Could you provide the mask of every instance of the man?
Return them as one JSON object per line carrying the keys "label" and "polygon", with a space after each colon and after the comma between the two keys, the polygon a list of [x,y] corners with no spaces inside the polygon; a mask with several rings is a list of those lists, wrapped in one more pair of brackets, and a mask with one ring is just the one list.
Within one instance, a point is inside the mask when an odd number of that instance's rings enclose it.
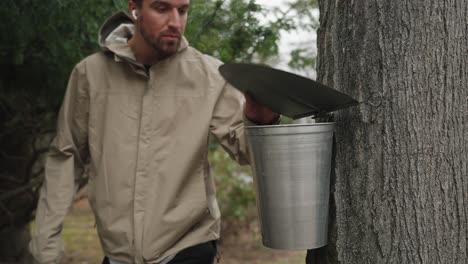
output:
{"label": "man", "polygon": [[106,258],[104,263],[212,263],[216,252],[214,241],[219,238],[220,216],[207,160],[209,133],[213,134],[234,159],[243,164],[248,162],[244,131],[243,117],[258,124],[272,124],[278,119],[278,115],[256,103],[248,97],[242,112],[244,97],[221,78],[217,70],[220,62],[191,48],[183,37],[190,0],[135,0],[129,2],[130,17],[120,13],[107,20],[100,31],[100,44],[104,50],[81,61],[72,72],[58,120],[57,134],[51,146],[46,165],[46,175],[40,196],[33,239],[29,245],[35,263],[58,263],[62,254],[61,227],[65,216],[72,203],[75,188],[74,179],[83,173],[85,164],[89,163],[89,178],[88,197],[96,219],[97,229]]}

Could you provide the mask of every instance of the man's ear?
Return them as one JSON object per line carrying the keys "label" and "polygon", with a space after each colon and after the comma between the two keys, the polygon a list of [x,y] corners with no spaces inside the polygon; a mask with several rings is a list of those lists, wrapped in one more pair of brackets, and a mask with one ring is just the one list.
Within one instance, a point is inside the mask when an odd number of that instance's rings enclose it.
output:
{"label": "man's ear", "polygon": [[138,19],[137,8],[137,6],[135,2],[133,1],[129,1],[128,4],[128,9],[130,14],[131,14],[133,19],[136,20]]}

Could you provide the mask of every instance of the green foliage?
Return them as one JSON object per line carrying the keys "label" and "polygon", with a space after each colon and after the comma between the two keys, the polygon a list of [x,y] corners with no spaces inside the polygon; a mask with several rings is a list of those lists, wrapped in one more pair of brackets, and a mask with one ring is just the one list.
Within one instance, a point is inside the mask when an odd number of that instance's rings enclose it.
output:
{"label": "green foliage", "polygon": [[255,194],[252,181],[250,167],[246,166],[242,167],[235,163],[224,150],[220,148],[216,148],[215,150],[209,152],[209,157],[210,163],[212,166],[212,172],[214,176],[217,187],[217,197],[223,218],[227,220],[239,220],[243,221],[251,210],[255,205]]}
{"label": "green foliage", "polygon": [[[187,25],[186,36],[192,45],[204,53],[212,55],[225,62],[264,62],[278,55],[278,43],[281,31],[289,31],[300,29],[314,30],[319,26],[312,13],[312,8],[317,8],[316,0],[297,0],[289,4],[289,9],[285,11],[278,9],[273,10],[271,21],[262,24],[259,18],[267,15],[268,10],[257,4],[255,0],[199,0],[191,2],[191,8]],[[292,65],[299,68],[311,66],[305,63]],[[297,52],[295,58],[299,59],[303,53]]]}
{"label": "green foliage", "polygon": [[318,9],[318,5],[317,0],[295,0],[297,1],[290,2],[288,12],[292,11],[295,12],[297,18],[303,18],[302,22],[299,20],[297,26],[307,30],[317,30],[319,26],[319,22],[313,14],[313,9]]}
{"label": "green foliage", "polygon": [[189,16],[186,35],[192,45],[205,53],[213,55],[226,62],[252,62],[254,55],[264,58],[271,57],[277,55],[278,51],[277,43],[280,29],[290,26],[285,23],[273,23],[263,26],[259,23],[258,17],[264,10],[253,0],[248,1],[244,0],[233,0],[229,1],[223,0],[201,0],[192,2],[192,7]]}
{"label": "green foliage", "polygon": [[1,53],[5,55],[0,58],[0,64],[2,68],[2,88],[26,91],[31,94],[54,98],[56,107],[61,101],[61,96],[49,96],[63,91],[69,73],[74,65],[85,56],[97,50],[97,31],[102,21],[108,16],[117,10],[114,1],[106,0],[95,0],[63,1],[59,0],[39,1],[17,0],[19,1],[2,1],[2,7],[0,7],[0,14],[2,18],[2,24],[0,25]]}
{"label": "green foliage", "polygon": [[41,182],[43,166],[37,163],[46,151],[50,136],[54,129],[56,117],[64,92],[69,74],[72,68],[80,59],[97,50],[97,31],[103,20],[117,10],[126,1],[96,0],[64,1],[60,0],[38,1],[26,0],[0,1],[0,15],[3,19],[0,28],[0,117],[0,215],[9,215],[0,219],[0,230],[11,224],[20,225],[27,223],[36,204],[37,188]]}
{"label": "green foliage", "polygon": [[[294,18],[292,23],[295,25],[294,29],[301,29],[310,32],[317,31],[319,26],[319,21],[314,15],[313,10],[318,11],[318,4],[316,0],[295,0],[297,1],[290,2],[287,11],[276,11],[282,13],[283,16],[293,16]],[[302,47],[292,50],[290,54],[291,58],[288,64],[290,68],[297,70],[316,69],[316,51],[311,49],[311,45],[307,45],[306,48]]]}
{"label": "green foliage", "polygon": [[311,50],[308,50],[303,48],[299,48],[292,51],[291,52],[291,59],[289,63],[288,64],[291,68],[296,69],[301,69],[310,68],[308,67],[315,69],[316,65],[316,57]]}

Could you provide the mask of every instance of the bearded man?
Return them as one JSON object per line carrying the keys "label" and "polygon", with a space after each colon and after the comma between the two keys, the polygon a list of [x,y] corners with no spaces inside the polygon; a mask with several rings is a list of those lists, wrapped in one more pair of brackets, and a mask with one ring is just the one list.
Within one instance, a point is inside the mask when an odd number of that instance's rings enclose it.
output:
{"label": "bearded man", "polygon": [[225,82],[218,72],[219,61],[192,48],[183,36],[190,4],[190,0],[131,0],[128,5],[130,17],[121,12],[109,18],[101,28],[99,42],[103,50],[86,58],[76,65],[71,75],[58,120],[56,137],[51,145],[45,168],[45,181],[42,187],[37,211],[34,237],[29,246],[35,263],[59,263],[63,252],[61,233],[63,220],[72,203],[76,189],[75,180],[83,173],[85,165],[89,164],[88,196],[96,221],[98,233],[105,256],[104,263],[120,264],[165,263],[198,263],[205,264],[212,263],[216,254],[216,242],[220,232],[220,214],[215,195],[215,188],[207,159],[209,134],[214,135],[233,158],[241,164],[246,164],[249,160],[244,134],[244,124],[249,121],[259,124],[271,124],[280,118],[277,114],[241,94]]}

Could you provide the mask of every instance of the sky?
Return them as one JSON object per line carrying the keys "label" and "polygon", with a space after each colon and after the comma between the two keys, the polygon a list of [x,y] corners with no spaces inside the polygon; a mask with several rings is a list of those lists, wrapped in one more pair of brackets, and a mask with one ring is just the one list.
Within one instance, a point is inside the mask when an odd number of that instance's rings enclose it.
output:
{"label": "sky", "polygon": [[[297,31],[288,33],[286,32],[282,32],[279,44],[279,60],[278,64],[270,66],[283,70],[289,71],[304,76],[315,79],[316,75],[315,71],[307,70],[309,71],[296,71],[292,69],[287,65],[290,59],[290,52],[295,49],[299,47],[310,48],[316,52],[316,39],[317,37],[316,32],[311,32],[303,30],[297,30]],[[271,10],[276,7],[286,8],[286,3],[290,1],[286,0],[257,0],[256,3],[266,8]],[[266,21],[273,18],[272,12],[271,15],[267,15],[267,17],[258,17],[262,21]],[[319,15],[318,10],[316,10],[316,18]]]}

